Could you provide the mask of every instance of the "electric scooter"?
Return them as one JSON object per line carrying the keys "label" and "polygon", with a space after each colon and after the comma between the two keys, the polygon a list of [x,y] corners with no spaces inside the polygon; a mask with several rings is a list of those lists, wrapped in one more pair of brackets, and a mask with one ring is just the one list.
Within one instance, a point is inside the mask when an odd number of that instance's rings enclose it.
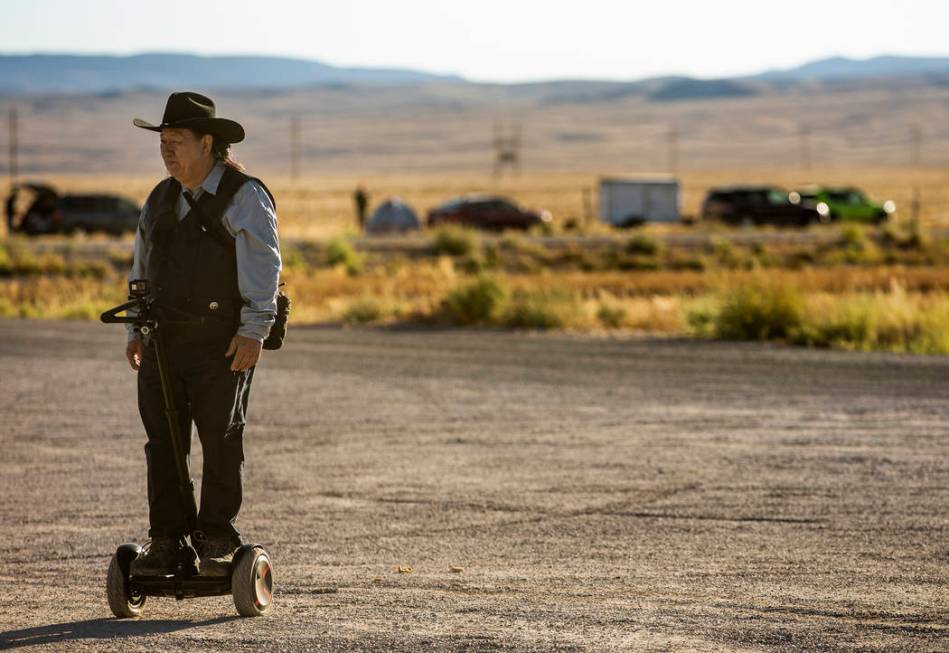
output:
{"label": "electric scooter", "polygon": [[102,313],[101,322],[130,324],[146,343],[154,346],[183,505],[186,513],[186,537],[190,544],[182,548],[173,574],[150,576],[130,575],[131,562],[145,552],[138,543],[126,543],[119,546],[111,560],[107,575],[106,592],[110,608],[116,617],[127,618],[141,616],[147,596],[173,597],[177,600],[207,596],[231,595],[238,613],[246,617],[266,615],[272,608],[273,576],[270,556],[261,545],[244,544],[235,551],[230,575],[213,577],[196,574],[198,554],[194,547],[201,544],[201,533],[197,529],[197,508],[188,461],[183,450],[176,410],[168,379],[168,368],[160,322],[154,313],[147,280],[129,281],[129,301]]}

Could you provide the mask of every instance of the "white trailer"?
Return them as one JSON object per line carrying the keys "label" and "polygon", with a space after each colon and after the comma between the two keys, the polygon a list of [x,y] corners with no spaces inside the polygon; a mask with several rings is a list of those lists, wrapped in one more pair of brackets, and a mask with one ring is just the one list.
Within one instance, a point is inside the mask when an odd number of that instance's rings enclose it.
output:
{"label": "white trailer", "polygon": [[676,222],[680,220],[680,188],[678,180],[672,177],[641,177],[637,178],[601,178],[599,184],[599,220],[618,227],[630,227],[649,222]]}

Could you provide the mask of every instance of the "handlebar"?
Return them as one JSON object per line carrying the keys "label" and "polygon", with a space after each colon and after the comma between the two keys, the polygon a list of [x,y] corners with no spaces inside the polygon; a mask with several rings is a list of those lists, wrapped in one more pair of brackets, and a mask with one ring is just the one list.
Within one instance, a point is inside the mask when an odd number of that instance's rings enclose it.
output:
{"label": "handlebar", "polygon": [[[141,326],[149,325],[151,321],[149,317],[152,300],[149,297],[149,284],[147,279],[137,279],[129,282],[129,301],[106,311],[101,314],[100,318],[102,323],[116,323],[133,324]],[[118,314],[133,308],[137,311],[135,315],[118,316]]]}
{"label": "handlebar", "polygon": [[142,302],[139,298],[113,308],[106,311],[101,314],[100,318],[103,323],[127,323],[134,324],[141,319],[137,316],[126,316],[120,317],[118,314],[131,308],[140,306]]}

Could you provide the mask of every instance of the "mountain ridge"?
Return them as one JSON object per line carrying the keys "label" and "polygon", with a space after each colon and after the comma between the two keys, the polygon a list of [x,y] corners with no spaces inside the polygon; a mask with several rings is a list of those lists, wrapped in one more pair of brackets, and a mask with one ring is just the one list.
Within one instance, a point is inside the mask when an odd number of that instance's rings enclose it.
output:
{"label": "mountain ridge", "polygon": [[755,93],[760,85],[791,85],[875,79],[949,75],[949,57],[919,57],[884,55],[863,59],[831,57],[808,62],[796,67],[733,77],[703,78],[675,75],[620,81],[555,79],[511,84],[485,83],[477,84],[457,75],[432,73],[403,68],[335,66],[321,61],[288,57],[245,55],[203,55],[175,52],[147,52],[129,55],[51,53],[39,54],[0,54],[0,94],[58,93],[103,93],[133,90],[165,90],[179,88],[199,88],[213,90],[295,89],[331,86],[399,86],[453,84],[516,88],[588,86],[621,96],[643,92],[657,100],[723,97]]}

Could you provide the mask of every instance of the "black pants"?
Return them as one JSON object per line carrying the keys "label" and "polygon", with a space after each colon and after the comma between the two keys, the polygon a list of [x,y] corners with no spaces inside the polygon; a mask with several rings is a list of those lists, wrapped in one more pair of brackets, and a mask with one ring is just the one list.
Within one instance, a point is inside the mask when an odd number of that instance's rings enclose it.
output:
{"label": "black pants", "polygon": [[[196,424],[204,458],[197,528],[210,537],[229,537],[238,545],[242,540],[234,525],[242,502],[243,472],[243,431],[254,368],[241,372],[230,372],[231,357],[224,357],[230,339],[224,342],[177,344],[173,342],[165,344],[170,389],[178,413],[183,452],[187,452],[190,465],[191,425]],[[146,349],[138,375],[138,399],[140,414],[149,439],[145,447],[148,475],[148,494],[151,537],[166,535],[178,536],[186,531],[186,522],[154,348],[150,345]]]}

